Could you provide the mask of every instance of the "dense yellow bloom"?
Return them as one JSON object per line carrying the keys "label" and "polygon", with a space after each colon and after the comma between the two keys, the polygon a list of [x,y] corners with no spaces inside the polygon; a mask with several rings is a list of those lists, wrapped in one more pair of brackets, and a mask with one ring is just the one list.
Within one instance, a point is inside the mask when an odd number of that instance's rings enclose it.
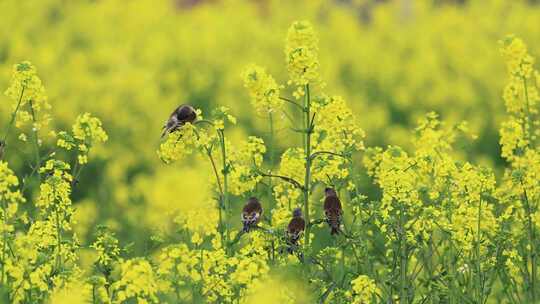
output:
{"label": "dense yellow bloom", "polygon": [[[108,148],[108,162],[95,164],[90,174],[97,176],[72,190],[81,165],[88,163],[91,145],[108,139],[99,120],[87,114],[80,115],[71,131],[56,133],[56,147],[74,151],[71,162],[53,159],[70,153],[49,153],[47,142],[33,151],[28,145],[34,138],[23,133],[8,148],[11,168],[22,169],[30,152],[36,152],[41,168],[10,171],[7,164],[0,161],[0,198],[2,205],[1,279],[11,303],[149,303],[256,303],[488,302],[536,302],[540,284],[534,278],[538,263],[540,216],[540,166],[538,109],[540,76],[523,41],[512,37],[501,43],[510,78],[502,93],[508,114],[500,129],[502,163],[498,157],[493,126],[501,117],[498,102],[501,67],[492,37],[501,28],[498,16],[505,12],[508,30],[525,33],[533,44],[540,32],[536,24],[540,10],[524,1],[513,3],[511,11],[503,0],[449,5],[420,0],[411,8],[398,1],[343,1],[338,4],[320,1],[208,4],[186,7],[185,1],[157,2],[142,0],[121,6],[107,1],[59,6],[59,0],[41,1],[28,10],[26,2],[9,0],[0,5],[6,12],[26,12],[24,18],[14,13],[1,20],[11,30],[4,62],[32,54],[43,66],[55,97],[63,106],[55,108],[58,125],[67,125],[67,118],[83,108],[98,111],[112,124],[115,140]],[[256,112],[263,114],[287,111],[287,118],[298,136],[289,136],[288,129],[274,128],[271,152],[283,152],[279,164],[263,161],[267,148],[260,137],[236,138],[247,130],[258,136],[268,136],[241,97],[238,70],[249,56],[264,58],[264,65],[280,71],[279,62],[266,51],[281,47],[284,36],[273,32],[292,16],[318,21],[317,28],[324,40],[319,50],[317,35],[308,22],[295,22],[288,31],[285,52],[290,87],[286,89],[263,69],[252,65],[242,74]],[[298,252],[288,253],[285,231],[292,209],[310,204],[310,222],[324,221],[322,187],[335,186],[343,205],[343,234],[331,237],[325,224],[310,226],[312,245],[299,241]],[[6,94],[19,106],[17,126],[33,121],[32,110],[39,114],[33,127],[37,132],[48,119],[44,89],[32,65],[24,61],[15,68],[13,80]],[[158,154],[165,163],[186,160],[181,166],[164,168],[150,151],[158,139],[162,115],[180,102],[216,109],[207,121],[198,109],[198,121],[185,125],[161,143]],[[264,217],[253,232],[239,234],[241,205],[249,195],[259,197],[264,207]],[[75,230],[78,218],[86,229],[106,221],[122,238],[122,243],[110,232],[87,240],[88,229]],[[324,95],[319,74],[323,68],[331,87],[339,90],[343,97]],[[479,143],[468,143],[468,125],[454,123],[461,118],[471,119],[471,130],[482,132]],[[292,94],[298,104],[285,106],[279,94]],[[314,128],[299,124],[298,117],[308,112]],[[367,144],[384,146],[364,149],[364,128],[370,136]],[[262,180],[261,171],[285,177]],[[49,22],[61,35],[48,35]],[[404,131],[422,116],[414,132]],[[121,249],[125,239],[135,244]],[[364,167],[355,162],[364,155]],[[142,257],[125,260],[123,254]],[[39,37],[53,37],[43,44]],[[135,19],[129,11],[141,12]],[[491,168],[477,165],[495,163]]]}
{"label": "dense yellow bloom", "polygon": [[235,125],[237,121],[235,116],[229,113],[230,109],[228,107],[222,106],[213,110],[212,115],[214,128],[218,131],[221,131],[225,129],[225,124],[228,123]]}
{"label": "dense yellow bloom", "polygon": [[2,242],[7,242],[8,240],[3,237],[7,235],[2,233],[6,232],[10,234],[14,232],[13,220],[14,220],[19,209],[19,204],[25,202],[25,199],[17,188],[19,186],[19,182],[13,171],[9,168],[7,163],[0,161],[0,200],[2,207],[0,214],[2,221],[0,236],[2,236]]}
{"label": "dense yellow bloom", "polygon": [[75,281],[76,282],[71,282],[65,286],[54,291],[51,295],[50,299],[48,303],[53,304],[82,304],[89,303],[92,298],[92,290],[90,285]]}
{"label": "dense yellow bloom", "polygon": [[[414,141],[416,149],[413,155],[409,155],[399,147],[391,147],[384,151],[377,149],[370,150],[366,158],[365,164],[383,191],[380,211],[382,219],[380,227],[383,232],[405,228],[407,242],[414,244],[429,240],[435,231],[441,230],[449,234],[454,242],[465,252],[471,252],[476,249],[479,233],[485,238],[492,239],[499,230],[499,222],[495,216],[494,207],[486,198],[495,192],[495,177],[490,170],[473,166],[469,163],[456,162],[451,153],[452,145],[456,137],[456,131],[444,128],[435,114],[431,113],[420,121]],[[480,248],[484,255],[489,243],[484,241]],[[389,242],[396,241],[396,236],[390,233],[387,237]],[[397,217],[401,222],[395,223]]]}
{"label": "dense yellow bloom", "polygon": [[21,128],[26,122],[34,121],[32,127],[38,131],[42,126],[47,124],[49,120],[49,114],[46,113],[51,107],[47,100],[44,87],[40,79],[37,75],[37,71],[34,65],[28,61],[24,61],[13,66],[13,72],[11,82],[5,94],[14,101],[13,110],[17,110],[17,116],[16,125]]}
{"label": "dense yellow bloom", "polygon": [[[272,221],[275,226],[284,228],[290,219],[290,215],[293,209],[299,206],[302,193],[301,190],[287,182],[283,181],[279,181],[273,190],[277,204],[276,208],[272,210]],[[299,148],[292,148],[285,151],[282,155],[278,174],[284,176],[291,178],[301,183],[304,177],[305,163],[303,150]]]}
{"label": "dense yellow bloom", "polygon": [[[286,60],[290,81],[299,87],[310,83],[318,83],[320,78],[319,71],[318,46],[318,39],[312,26],[308,21],[297,21],[292,24],[288,31],[285,49]],[[301,93],[296,97],[300,97]]]}
{"label": "dense yellow bloom", "polygon": [[112,232],[108,231],[103,227],[98,230],[98,234],[97,238],[90,247],[97,251],[98,256],[96,264],[101,267],[110,269],[113,262],[119,259],[120,253],[119,243]]}
{"label": "dense yellow bloom", "polygon": [[48,176],[43,184],[40,185],[40,195],[35,205],[44,209],[52,208],[58,210],[58,209],[65,210],[71,207],[71,201],[70,197],[72,176],[68,171],[70,170],[70,166],[62,161],[51,159],[46,162],[44,166],[40,169],[40,173],[44,174]]}
{"label": "dense yellow bloom", "polygon": [[536,82],[533,76],[539,74],[534,68],[534,58],[529,54],[525,45],[521,39],[510,36],[501,42],[502,46],[501,51],[506,60],[509,80],[504,90],[503,96],[509,116],[507,121],[503,123],[502,127],[500,131],[501,135],[502,156],[511,161],[513,161],[522,154],[525,149],[536,143],[540,132],[538,126],[538,122],[534,120],[534,116],[538,114],[537,104],[540,99]]}
{"label": "dense yellow bloom", "polygon": [[532,76],[534,60],[532,56],[528,54],[527,48],[524,42],[519,38],[509,36],[501,42],[502,46],[501,49],[501,53],[505,56],[508,72],[512,75],[510,76],[521,78],[519,77],[529,78]]}
{"label": "dense yellow bloom", "polygon": [[200,245],[205,238],[217,235],[218,217],[219,217],[215,202],[202,202],[202,204],[198,206],[193,206],[189,209],[180,209],[177,216],[175,217],[174,222],[181,228],[191,233],[192,237],[190,241],[196,245]]}
{"label": "dense yellow bloom", "polygon": [[349,173],[350,159],[353,153],[364,150],[364,141],[365,133],[359,126],[354,115],[342,97],[336,96],[337,97],[322,98],[314,102],[315,119],[314,140],[314,145],[313,149],[315,154],[320,153],[314,160],[313,166],[314,170],[313,179],[324,183],[329,179],[334,180],[345,180]]}
{"label": "dense yellow bloom", "polygon": [[261,115],[279,112],[283,107],[284,101],[280,97],[280,92],[281,86],[278,85],[272,76],[267,73],[264,68],[255,65],[251,65],[246,68],[242,74],[244,81],[244,85],[249,91],[251,102],[257,114]]}
{"label": "dense yellow bloom", "polygon": [[264,304],[285,303],[289,304],[302,303],[310,303],[305,290],[300,286],[299,282],[275,276],[272,276],[266,279],[256,281],[245,297],[241,299],[241,303],[250,304]]}
{"label": "dense yellow bloom", "polygon": [[351,286],[352,291],[348,293],[351,303],[358,304],[363,304],[372,303],[378,300],[378,296],[381,296],[381,291],[376,285],[374,281],[365,275],[359,275],[358,277],[351,281],[352,288]]}
{"label": "dense yellow bloom", "polygon": [[158,153],[159,156],[162,161],[168,164],[172,162],[177,161],[182,159],[186,156],[192,153],[198,146],[197,134],[195,132],[195,127],[191,124],[188,123],[181,128],[177,131],[170,134],[167,138],[165,142],[161,144]]}
{"label": "dense yellow bloom", "polygon": [[230,152],[228,160],[230,163],[229,173],[230,181],[230,192],[236,195],[240,195],[254,189],[257,184],[263,179],[254,169],[262,166],[263,156],[266,151],[266,148],[262,139],[253,136],[249,136],[246,142],[242,142],[234,147],[227,145]]}
{"label": "dense yellow bloom", "polygon": [[121,270],[120,279],[112,284],[112,289],[115,294],[113,301],[113,303],[123,303],[130,300],[135,300],[138,304],[149,303],[159,303],[157,295],[159,288],[156,275],[149,262],[142,258],[125,260],[121,265]]}
{"label": "dense yellow bloom", "polygon": [[59,132],[57,135],[57,145],[67,150],[75,148],[79,151],[78,162],[82,166],[88,162],[88,154],[91,148],[94,144],[107,142],[108,136],[102,127],[101,121],[97,118],[88,113],[77,116],[76,121],[72,127],[72,133],[70,134],[64,131]]}

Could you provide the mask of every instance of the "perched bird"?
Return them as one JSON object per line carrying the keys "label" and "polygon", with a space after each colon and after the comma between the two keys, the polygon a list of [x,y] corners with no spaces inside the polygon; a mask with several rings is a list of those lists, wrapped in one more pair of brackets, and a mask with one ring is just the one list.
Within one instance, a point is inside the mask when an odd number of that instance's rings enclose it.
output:
{"label": "perched bird", "polygon": [[297,245],[300,238],[304,231],[305,227],[305,221],[302,216],[302,212],[300,208],[296,208],[293,212],[293,217],[289,223],[287,229],[287,235],[288,253],[292,253]]}
{"label": "perched bird", "polygon": [[326,197],[324,202],[324,206],[326,221],[329,225],[331,229],[331,235],[339,234],[341,232],[340,227],[342,219],[343,212],[341,204],[339,199],[335,190],[331,188],[325,188],[325,195]]}
{"label": "perched bird", "polygon": [[243,225],[243,232],[249,232],[251,228],[257,225],[260,220],[262,216],[263,211],[262,206],[258,199],[254,197],[250,197],[243,208],[241,217]]}
{"label": "perched bird", "polygon": [[192,123],[196,120],[197,116],[195,109],[191,106],[186,104],[185,105],[181,105],[173,111],[169,118],[163,127],[163,131],[161,137],[163,138],[167,133],[171,133],[177,130],[181,127],[187,123]]}

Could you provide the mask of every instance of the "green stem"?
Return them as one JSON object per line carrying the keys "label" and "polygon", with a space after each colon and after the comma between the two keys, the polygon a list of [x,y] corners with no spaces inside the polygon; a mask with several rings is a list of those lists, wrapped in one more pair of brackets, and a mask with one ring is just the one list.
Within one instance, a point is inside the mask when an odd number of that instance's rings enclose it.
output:
{"label": "green stem", "polygon": [[483,303],[482,275],[481,271],[480,254],[481,229],[481,204],[482,200],[480,199],[478,204],[477,225],[477,230],[476,253],[476,257],[477,279],[477,293],[478,303]]}
{"label": "green stem", "polygon": [[7,226],[6,205],[4,200],[2,200],[3,220],[3,238],[2,259],[2,266],[1,279],[2,285],[6,286],[5,285],[5,269],[6,261],[7,241]]}
{"label": "green stem", "polygon": [[207,148],[205,148],[208,156],[210,160],[214,174],[215,174],[216,180],[218,186],[219,194],[218,210],[219,220],[219,229],[222,243],[226,242],[225,241],[224,236],[224,230],[222,210],[224,208],[224,204],[223,197],[224,199],[224,194],[219,175],[216,164],[212,155],[212,153],[211,149]]}
{"label": "green stem", "polygon": [[[309,198],[311,187],[311,161],[312,163],[311,154],[311,145],[312,123],[310,119],[311,117],[311,107],[310,88],[308,83],[305,87],[306,93],[304,103],[304,129],[305,127],[304,137],[305,167],[305,174],[303,191],[304,203],[304,215],[306,223],[310,223],[309,202]],[[305,247],[309,246],[310,236],[310,226],[308,225],[305,232]]]}
{"label": "green stem", "polygon": [[[271,174],[273,169],[274,169],[275,164],[274,143],[274,126],[273,117],[272,113],[269,113],[269,139],[268,146],[269,160],[270,174]],[[270,207],[273,200],[273,191],[272,178],[270,177],[268,183],[269,181],[268,190],[268,203]]]}
{"label": "green stem", "polygon": [[41,184],[41,176],[39,170],[39,169],[41,165],[41,159],[39,149],[39,145],[38,130],[36,125],[37,119],[36,114],[33,107],[33,102],[31,99],[29,102],[32,119],[33,123],[32,130],[33,130],[34,146],[36,162],[36,166],[35,166],[39,181]]}
{"label": "green stem", "polygon": [[182,302],[179,300],[181,299],[180,294],[179,286],[178,282],[180,281],[180,277],[178,271],[178,266],[177,268],[175,264],[174,271],[174,275],[175,279],[173,283],[174,285],[174,287],[176,299],[178,302],[178,303]]}
{"label": "green stem", "polygon": [[59,212],[58,208],[55,208],[56,225],[57,241],[57,246],[56,267],[58,271],[59,269],[60,271],[62,262],[61,253],[61,235],[60,222],[60,218],[58,212]]}
{"label": "green stem", "polygon": [[[530,141],[532,138],[529,133],[530,112],[529,103],[529,97],[527,83],[527,79],[524,77],[522,77],[524,90],[525,104],[525,113],[526,117],[523,118],[527,120],[524,123],[524,127],[523,131],[526,135]],[[530,142],[529,145],[530,147]]]}
{"label": "green stem", "polygon": [[535,229],[532,220],[532,212],[527,192],[524,187],[523,182],[521,182],[523,189],[524,196],[525,208],[527,219],[528,232],[529,242],[529,259],[531,264],[531,268],[530,295],[532,303],[536,303],[536,279],[537,275],[536,264],[536,251],[535,253],[536,242]]}
{"label": "green stem", "polygon": [[303,107],[301,105],[294,101],[290,99],[283,97],[279,97],[280,99],[288,102],[294,105],[300,109],[303,110]]}
{"label": "green stem", "polygon": [[223,185],[223,202],[225,210],[225,213],[227,216],[225,220],[226,233],[225,237],[227,247],[229,242],[229,233],[230,227],[229,219],[230,207],[228,191],[228,174],[229,169],[227,163],[227,157],[224,130],[218,130],[220,142],[222,158],[222,163]]}
{"label": "green stem", "polygon": [[[24,94],[25,88],[24,86],[21,91],[21,93],[15,109],[11,116],[11,118],[7,125],[6,124],[6,129],[2,142],[5,145],[8,137],[17,115],[19,109],[22,102],[22,98]],[[0,160],[6,154],[4,152],[2,156],[0,156]],[[5,146],[4,149],[6,149]]]}
{"label": "green stem", "polygon": [[[521,184],[523,188],[526,208],[526,212],[528,224],[529,248],[529,257],[531,264],[531,280],[530,293],[532,303],[536,303],[536,275],[537,277],[536,268],[535,237],[535,231],[534,227],[532,223],[531,214],[531,208],[525,188],[522,181]],[[529,100],[527,81],[526,77],[522,77],[524,90],[525,104],[525,111],[526,117],[523,118],[526,119],[525,127],[523,131],[529,138],[529,141],[534,138],[529,134],[529,123],[531,119],[530,115]],[[532,143],[528,142],[528,147],[530,147]]]}
{"label": "green stem", "polygon": [[403,223],[404,211],[401,207],[399,218],[399,227],[400,263],[400,278],[401,282],[400,303],[409,303],[407,287],[408,287],[407,277],[408,255],[407,251],[407,247],[404,229],[404,221]]}

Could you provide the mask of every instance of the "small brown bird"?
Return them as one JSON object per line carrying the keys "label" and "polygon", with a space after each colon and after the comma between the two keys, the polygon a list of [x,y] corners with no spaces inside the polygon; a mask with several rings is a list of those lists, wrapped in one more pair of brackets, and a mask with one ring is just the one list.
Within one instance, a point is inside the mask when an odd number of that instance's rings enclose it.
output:
{"label": "small brown bird", "polygon": [[191,105],[184,104],[175,109],[163,127],[163,131],[161,137],[163,138],[167,133],[171,133],[177,130],[181,127],[187,123],[192,123],[196,120],[197,116],[195,109]]}
{"label": "small brown bird", "polygon": [[287,241],[288,247],[287,249],[289,253],[292,253],[297,245],[300,238],[304,231],[305,227],[305,221],[302,216],[302,212],[300,208],[296,208],[293,212],[293,217],[289,223],[287,229]]}
{"label": "small brown bird", "polygon": [[324,202],[324,206],[326,221],[329,225],[331,229],[331,235],[339,234],[341,231],[340,227],[342,219],[343,212],[341,204],[339,199],[335,190],[331,188],[326,188],[325,193],[326,197]]}
{"label": "small brown bird", "polygon": [[258,199],[254,197],[250,197],[243,208],[241,217],[243,225],[243,232],[246,233],[250,231],[250,229],[257,225],[260,220],[262,216],[263,211],[262,206]]}

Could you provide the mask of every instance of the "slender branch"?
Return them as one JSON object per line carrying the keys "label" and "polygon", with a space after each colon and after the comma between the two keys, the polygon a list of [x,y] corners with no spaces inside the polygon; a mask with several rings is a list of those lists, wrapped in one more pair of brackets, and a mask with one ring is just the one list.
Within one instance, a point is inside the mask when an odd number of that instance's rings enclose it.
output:
{"label": "slender branch", "polygon": [[[24,86],[21,91],[21,93],[15,109],[11,116],[10,120],[6,126],[6,130],[3,138],[1,142],[0,143],[3,147],[4,150],[6,149],[6,141],[8,137],[14,122],[19,109],[22,102],[22,98],[24,94],[25,88]],[[5,156],[5,152],[3,150],[3,153],[1,153],[0,158],[1,159]]]}
{"label": "slender branch", "polygon": [[218,170],[211,152],[212,152],[209,148],[205,147],[206,151],[212,166],[214,174],[215,174],[216,180],[221,197],[222,196],[224,195],[223,190],[219,176]]}
{"label": "slender branch", "polygon": [[[305,166],[305,171],[303,191],[304,203],[304,216],[307,223],[310,223],[309,203],[309,199],[311,187],[311,165],[312,161],[311,156],[311,151],[312,147],[311,142],[311,135],[314,127],[311,123],[310,118],[311,101],[310,90],[309,84],[306,84],[305,89],[306,93],[304,101],[305,105],[304,114],[304,125],[305,129],[304,138]],[[310,229],[309,225],[306,229],[304,237],[304,244],[309,247],[310,237]]]}
{"label": "slender branch", "polygon": [[3,286],[5,283],[4,276],[5,278],[6,255],[7,247],[7,216],[7,212],[6,211],[7,207],[4,200],[2,200],[1,205],[2,205],[3,215],[2,213],[3,219],[3,233],[2,264],[1,282]]}
{"label": "slender branch", "polygon": [[225,234],[225,238],[226,244],[229,244],[229,230],[230,232],[229,223],[229,217],[230,207],[228,189],[228,181],[229,167],[227,163],[227,157],[225,137],[224,130],[222,129],[218,131],[221,149],[222,163],[223,186],[222,193],[223,203],[226,217],[224,221],[225,221],[225,227],[226,229]]}
{"label": "slender branch", "polygon": [[290,114],[289,114],[284,110],[282,110],[282,112],[287,119],[288,119],[291,124],[291,126],[294,126],[294,120]]}
{"label": "slender branch", "polygon": [[268,177],[279,178],[285,181],[290,183],[299,189],[303,191],[304,189],[302,185],[297,181],[294,179],[293,178],[281,175],[265,173],[261,171],[257,168],[255,166],[255,171],[256,173],[265,177]]}
{"label": "slender branch", "polygon": [[[270,169],[269,172],[271,173],[274,168],[275,164],[274,141],[274,125],[273,116],[271,112],[268,114],[269,124],[269,137],[268,146],[269,160],[270,164],[269,165]],[[267,191],[268,201],[272,206],[273,196],[273,187],[272,180],[273,179],[269,178],[269,184],[267,187]]]}
{"label": "slender branch", "polygon": [[[476,253],[476,257],[477,277],[477,281],[478,303],[482,303],[483,302],[482,297],[483,299],[482,276],[480,256],[480,252],[481,232],[481,215],[482,199],[480,198],[478,203],[477,226],[477,230]],[[465,188],[468,193],[468,190],[466,186]]]}
{"label": "slender branch", "polygon": [[305,110],[303,106],[302,106],[296,102],[290,99],[283,97],[280,96],[279,98],[282,100],[286,101],[296,106],[302,110],[303,111]]}
{"label": "slender branch", "polygon": [[523,196],[525,204],[527,218],[527,222],[529,242],[529,257],[531,264],[531,278],[530,282],[531,286],[530,285],[532,303],[536,303],[536,278],[537,274],[536,267],[536,255],[535,248],[536,244],[535,229],[534,225],[532,221],[532,212],[527,192],[524,185],[523,186],[523,181],[520,181],[521,185],[523,189]]}
{"label": "slender branch", "polygon": [[222,210],[224,207],[224,201],[223,203],[224,194],[219,175],[216,164],[212,155],[212,152],[210,148],[206,147],[205,148],[206,152],[209,159],[211,163],[213,171],[215,175],[217,186],[218,184],[218,189],[220,193],[218,201],[219,201],[218,209],[219,225],[219,229],[221,237],[221,242],[225,242],[223,219]]}
{"label": "slender branch", "polygon": [[57,235],[57,246],[58,246],[57,250],[58,250],[56,258],[56,271],[60,271],[60,270],[62,266],[61,247],[61,235],[60,220],[58,212],[59,212],[58,208],[55,208],[56,231]]}
{"label": "slender branch", "polygon": [[192,125],[196,125],[204,123],[210,125],[210,126],[214,126],[214,123],[208,120],[200,119],[202,120],[198,120],[192,123],[194,124]]}
{"label": "slender branch", "polygon": [[328,151],[318,151],[312,154],[311,154],[310,158],[312,161],[318,156],[324,154],[332,155],[344,158],[344,159],[349,160],[349,159],[346,155],[332,152]]}
{"label": "slender branch", "polygon": [[325,219],[316,219],[318,220],[314,220],[310,222],[309,222],[307,226],[312,227],[312,226],[320,224],[326,221]]}

